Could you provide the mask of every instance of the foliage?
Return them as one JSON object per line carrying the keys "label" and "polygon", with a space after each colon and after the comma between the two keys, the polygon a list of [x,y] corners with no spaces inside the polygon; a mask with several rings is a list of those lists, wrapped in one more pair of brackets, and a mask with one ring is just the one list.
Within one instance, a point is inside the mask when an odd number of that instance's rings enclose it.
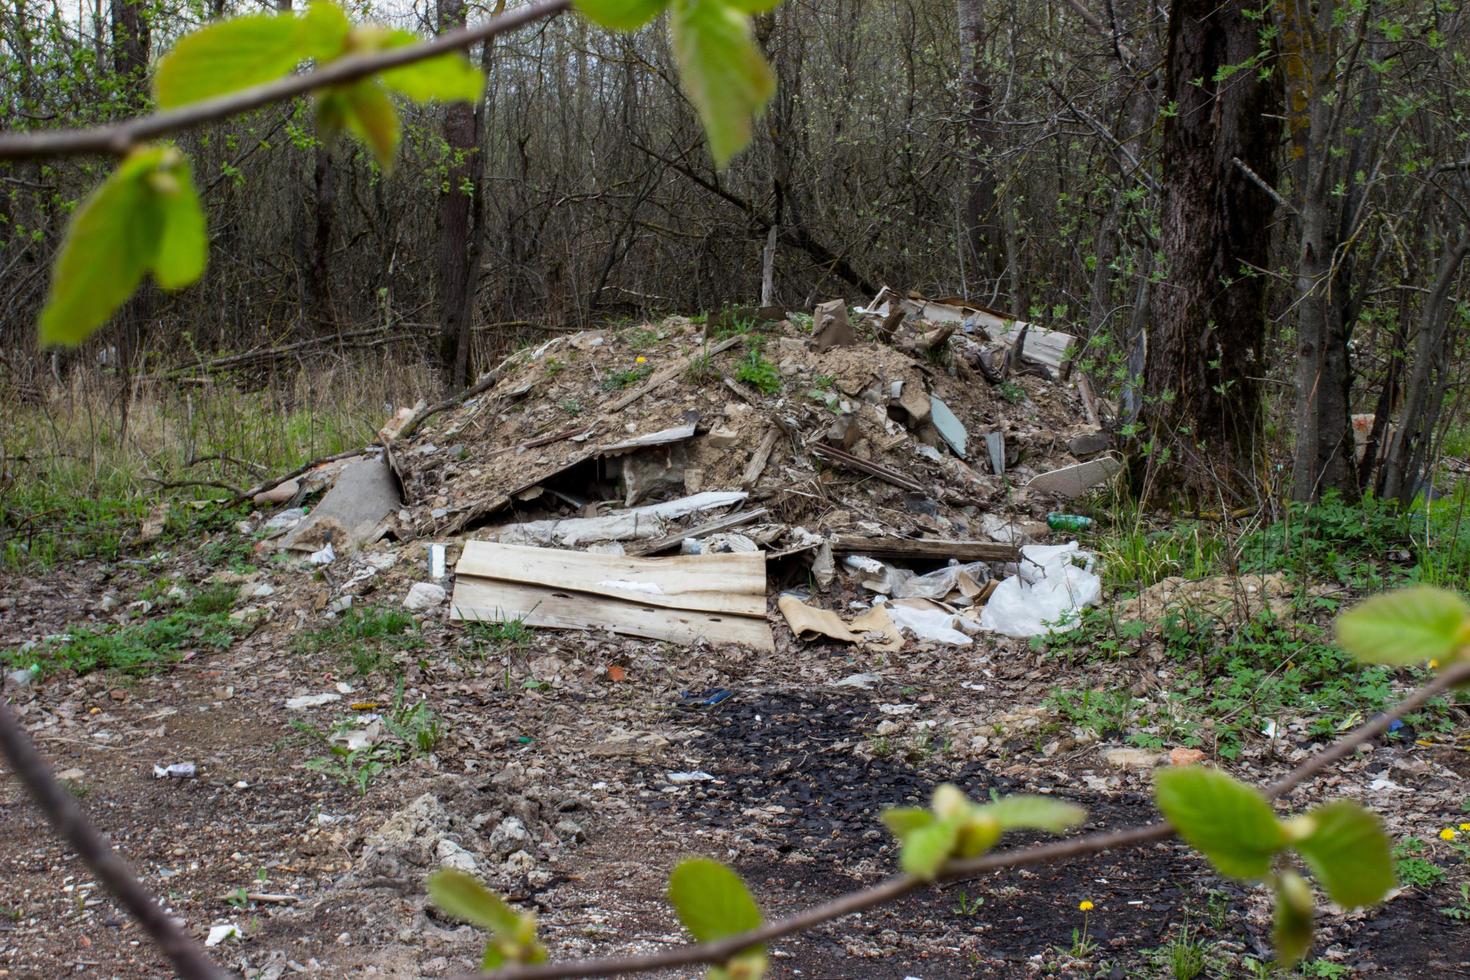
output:
{"label": "foliage", "polygon": [[364,795],[375,779],[388,769],[431,753],[443,735],[440,720],[424,701],[404,704],[404,688],[401,681],[393,703],[385,713],[378,717],[384,732],[382,740],[353,749],[342,743],[342,738],[362,727],[350,719],[339,723],[329,733],[302,722],[293,723],[296,729],[327,746],[328,754],[307,760],[306,767],[330,777],[339,783]]}
{"label": "foliage", "polygon": [[[42,344],[76,346],[106,322],[150,273],[166,291],[188,287],[203,275],[208,247],[205,219],[188,160],[175,145],[137,146],[74,215],[57,254],[48,297],[38,322]],[[159,107],[172,109],[250,89],[289,74],[305,60],[324,66],[344,57],[358,57],[419,44],[417,34],[372,24],[354,25],[332,0],[315,0],[304,13],[255,14],[215,21],[179,39],[159,62],[152,86]],[[714,161],[721,167],[750,142],[753,123],[775,90],[775,77],[752,36],[750,14],[775,5],[751,0],[584,0],[579,6],[596,22],[626,30],[636,28],[670,6],[670,33],[683,84],[706,128]],[[375,76],[321,88],[315,94],[315,119],[320,138],[328,143],[345,131],[371,150],[382,172],[391,172],[402,137],[402,121],[389,92],[416,102],[480,100],[485,76],[457,51],[429,57],[378,72]]]}
{"label": "foliage", "polygon": [[949,860],[975,857],[989,851],[1005,832],[1017,829],[1034,829],[1061,832],[1082,822],[1086,812],[1074,805],[1045,797],[1018,796],[1005,798],[983,805],[973,804],[955,785],[943,784],[935,789],[930,809],[908,808],[890,808],[883,813],[883,822],[900,841],[900,863],[904,870],[918,877],[933,880]]}
{"label": "foliage", "polygon": [[750,384],[766,395],[774,395],[779,393],[782,387],[781,377],[775,365],[763,357],[760,343],[752,343],[737,367],[736,374],[737,379]]}
{"label": "foliage", "polygon": [[226,649],[244,627],[230,619],[228,614],[234,600],[234,589],[229,586],[219,586],[198,593],[181,608],[160,617],[140,620],[120,626],[74,629],[62,638],[48,642],[28,651],[17,649],[4,653],[5,662],[13,667],[38,667],[42,676],[64,670],[82,675],[99,670],[114,670],[137,676],[154,673],[178,659],[186,648]]}

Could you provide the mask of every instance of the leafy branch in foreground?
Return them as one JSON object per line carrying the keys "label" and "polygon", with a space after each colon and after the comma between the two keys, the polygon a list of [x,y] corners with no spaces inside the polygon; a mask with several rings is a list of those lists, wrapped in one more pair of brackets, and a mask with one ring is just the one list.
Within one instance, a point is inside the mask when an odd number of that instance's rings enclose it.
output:
{"label": "leafy branch in foreground", "polygon": [[1377,904],[1396,884],[1389,842],[1376,815],[1355,803],[1338,799],[1286,820],[1277,816],[1270,802],[1384,732],[1392,722],[1445,690],[1470,682],[1470,604],[1443,590],[1417,588],[1372,599],[1339,618],[1339,637],[1345,649],[1361,659],[1408,663],[1415,659],[1400,638],[1411,635],[1415,650],[1432,653],[1444,671],[1388,712],[1344,736],[1262,792],[1210,768],[1191,766],[1166,768],[1156,777],[1156,801],[1168,824],[1104,833],[1000,855],[984,856],[1007,830],[1023,828],[1062,832],[1081,823],[1086,813],[1075,805],[1045,797],[1017,796],[977,805],[951,784],[935,788],[931,808],[890,808],[882,819],[900,841],[901,875],[776,922],[765,923],[738,874],[720,863],[699,858],[681,863],[670,878],[669,898],[698,945],[654,955],[550,964],[522,960],[499,975],[517,980],[616,975],[700,963],[711,964],[710,978],[753,980],[765,972],[765,943],[898,898],[933,881],[1113,850],[1178,835],[1228,878],[1265,881],[1277,898],[1273,937],[1280,967],[1294,966],[1311,948],[1316,900],[1310,882],[1288,863],[1292,854],[1301,859],[1332,901],[1347,909]]}
{"label": "leafy branch in foreground", "polygon": [[[314,64],[323,81],[300,89],[314,92],[317,131],[328,142],[344,131],[368,148],[384,172],[391,170],[402,138],[402,124],[392,94],[418,102],[479,100],[486,79],[459,51],[443,51],[443,42],[424,44],[414,33],[374,24],[354,25],[332,0],[315,0],[304,13],[253,14],[212,23],[181,38],[159,63],[152,84],[161,117],[203,103],[269,89],[304,63]],[[205,269],[208,235],[187,159],[175,146],[124,142],[126,155],[115,172],[77,209],[57,252],[47,302],[39,318],[41,343],[76,346],[103,325],[150,273],[163,289],[177,290],[197,282]],[[671,36],[685,90],[705,126],[716,163],[721,166],[750,142],[753,121],[774,92],[775,78],[752,36],[750,15],[773,8],[779,0],[578,0],[577,7],[593,21],[621,30],[638,29],[668,8]],[[26,134],[3,141],[9,150],[29,139],[44,145],[85,145],[86,132]],[[371,71],[333,74],[331,68],[401,51],[410,55]],[[245,99],[221,112],[202,113],[177,127],[198,124],[263,105],[260,99]],[[531,12],[546,18],[560,12],[566,4],[548,3]],[[526,21],[523,14],[494,18],[516,24]],[[463,47],[473,43],[476,35],[462,31]]]}

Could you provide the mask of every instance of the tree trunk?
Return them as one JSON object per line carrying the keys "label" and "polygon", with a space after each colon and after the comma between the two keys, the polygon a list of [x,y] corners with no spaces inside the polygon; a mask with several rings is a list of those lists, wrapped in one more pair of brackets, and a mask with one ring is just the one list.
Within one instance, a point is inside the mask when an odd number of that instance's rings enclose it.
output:
{"label": "tree trunk", "polygon": [[[470,255],[480,252],[471,245],[481,222],[474,220],[473,212],[483,173],[483,155],[479,148],[479,129],[486,104],[483,98],[476,107],[459,101],[448,105],[442,129],[448,154],[445,184],[440,192],[439,221],[438,295],[440,310],[440,370],[446,387],[455,391],[471,381],[472,312],[476,278]],[[437,0],[437,31],[441,33],[466,25],[465,0]]]}
{"label": "tree trunk", "polygon": [[1262,427],[1260,379],[1265,333],[1266,280],[1247,270],[1268,265],[1270,198],[1242,173],[1237,158],[1266,183],[1274,182],[1280,91],[1249,69],[1219,78],[1221,68],[1246,62],[1258,49],[1258,25],[1244,16],[1249,4],[1240,0],[1174,0],[1171,7],[1164,102],[1175,107],[1164,123],[1162,150],[1162,250],[1169,269],[1167,279],[1152,290],[1153,329],[1149,337],[1145,370],[1147,404],[1144,409],[1159,462],[1171,473],[1165,483],[1212,499],[1223,490],[1239,500],[1257,468]]}
{"label": "tree trunk", "polygon": [[996,148],[997,134],[992,124],[993,96],[985,63],[986,36],[983,0],[957,0],[958,31],[961,51],[960,87],[961,97],[961,133],[965,178],[963,213],[966,239],[959,244],[973,256],[978,278],[984,280],[986,290],[996,289],[1005,269],[1005,229],[998,210],[997,185],[993,157]]}

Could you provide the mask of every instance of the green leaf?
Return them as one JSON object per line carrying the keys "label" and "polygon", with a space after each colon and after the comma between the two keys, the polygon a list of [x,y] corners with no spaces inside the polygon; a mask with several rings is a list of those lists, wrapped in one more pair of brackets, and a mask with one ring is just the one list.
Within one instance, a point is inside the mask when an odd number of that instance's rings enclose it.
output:
{"label": "green leaf", "polygon": [[753,118],[761,112],[775,90],[775,78],[753,38],[748,18],[721,0],[674,0],[670,27],[675,54],[680,68],[682,86],[701,117],[716,165],[722,167],[751,141]]}
{"label": "green leaf", "polygon": [[611,29],[628,31],[636,29],[651,21],[668,6],[669,0],[576,0],[576,8],[590,20],[599,25]]}
{"label": "green leaf", "polygon": [[496,941],[493,940],[486,945],[481,961],[480,970],[485,971],[498,969],[506,963],[506,956]]}
{"label": "green leaf", "polygon": [[391,172],[401,137],[401,125],[397,111],[383,89],[373,80],[354,83],[341,91],[343,114],[342,122],[346,129],[371,149],[380,167],[386,172]]}
{"label": "green leaf", "polygon": [[1396,883],[1389,841],[1378,818],[1360,805],[1347,801],[1336,801],[1317,808],[1308,815],[1314,826],[1313,832],[1294,845],[1331,899],[1339,905],[1349,908],[1374,904],[1380,901]]}
{"label": "green leaf", "polygon": [[668,896],[685,927],[698,942],[707,942],[756,928],[763,922],[760,910],[738,874],[722,863],[707,859],[690,859],[680,863],[671,875]]}
{"label": "green leaf", "polygon": [[933,880],[954,852],[959,839],[960,820],[950,819],[917,829],[906,836],[901,847],[900,862],[902,869],[912,875],[927,880]]}
{"label": "green leaf", "polygon": [[299,38],[302,55],[320,62],[329,60],[342,54],[352,27],[345,13],[338,5],[327,0],[318,0],[310,5],[299,23]]}
{"label": "green leaf", "polygon": [[884,810],[881,816],[882,822],[898,839],[903,840],[911,833],[934,823],[936,818],[933,813],[926,809],[911,807],[892,807]]}
{"label": "green leaf", "polygon": [[155,99],[161,108],[170,108],[221,95],[270,81],[290,73],[305,56],[297,17],[256,14],[216,22],[182,37],[160,61],[153,82]]}
{"label": "green leaf", "polygon": [[747,14],[756,14],[769,11],[780,5],[783,0],[728,0],[731,6],[740,11]]}
{"label": "green leaf", "polygon": [[207,261],[208,239],[204,214],[192,177],[191,168],[186,160],[182,160],[168,172],[155,175],[153,183],[158,192],[161,209],[162,230],[153,264],[154,277],[162,288],[173,290],[192,284],[202,276]]}
{"label": "green leaf", "polygon": [[[459,53],[441,55],[380,73],[379,77],[383,85],[415,101],[477,101],[483,92],[485,80],[483,73]],[[388,34],[382,45],[383,50],[420,44],[421,39],[410,31],[396,30]]]}
{"label": "green leaf", "polygon": [[160,146],[135,150],[74,213],[54,263],[47,301],[39,317],[40,343],[76,346],[98,329],[133,294],[157,253],[162,218],[156,193],[146,182],[171,151]]}
{"label": "green leaf", "polygon": [[445,913],[490,931],[498,936],[514,936],[523,918],[495,893],[486,888],[472,875],[455,869],[443,868],[429,877],[427,884],[429,896],[435,905]]}
{"label": "green leaf", "polygon": [[1060,833],[1081,823],[1086,817],[1086,811],[1078,806],[1048,797],[1023,795],[1007,797],[980,808],[981,812],[997,822],[1002,830],[1021,829],[1037,829]]}
{"label": "green leaf", "polygon": [[760,950],[742,952],[721,966],[713,966],[707,971],[706,980],[759,980],[765,973],[768,963],[767,955]]}
{"label": "green leaf", "polygon": [[1390,664],[1411,664],[1430,659],[1448,659],[1460,652],[1470,639],[1470,605],[1458,593],[1427,586],[1417,586],[1375,596],[1338,617],[1336,629],[1338,643],[1355,658],[1366,662]]}
{"label": "green leaf", "polygon": [[1310,949],[1313,937],[1313,896],[1309,885],[1300,875],[1288,870],[1279,875],[1275,881],[1276,905],[1273,937],[1278,959],[1277,967],[1289,971]]}
{"label": "green leaf", "polygon": [[1163,814],[1183,839],[1198,850],[1225,876],[1242,879],[1260,879],[1269,872],[1271,859],[1287,842],[1285,832],[1271,807],[1257,791],[1216,770],[1200,766],[1186,766],[1162,769],[1156,776],[1156,802]]}

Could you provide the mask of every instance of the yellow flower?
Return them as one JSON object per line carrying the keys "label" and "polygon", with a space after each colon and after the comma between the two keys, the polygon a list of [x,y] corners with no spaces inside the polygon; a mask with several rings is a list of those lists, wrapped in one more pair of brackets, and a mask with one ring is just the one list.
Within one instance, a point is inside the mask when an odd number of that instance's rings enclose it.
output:
{"label": "yellow flower", "polygon": [[1094,908],[1094,904],[1089,900],[1084,900],[1079,903],[1079,909],[1085,912],[1092,910]]}
{"label": "yellow flower", "polygon": [[1446,827],[1442,830],[1439,835],[1442,840],[1451,841],[1455,839],[1457,835],[1456,829]]}
{"label": "yellow flower", "polygon": [[1428,665],[1430,669],[1436,669],[1439,667],[1439,663],[1438,659],[1430,659]]}
{"label": "yellow flower", "polygon": [[646,357],[641,355],[635,358],[635,363],[640,365],[646,363]]}
{"label": "yellow flower", "polygon": [[1458,826],[1460,831],[1470,832],[1470,823],[1462,823]]}

